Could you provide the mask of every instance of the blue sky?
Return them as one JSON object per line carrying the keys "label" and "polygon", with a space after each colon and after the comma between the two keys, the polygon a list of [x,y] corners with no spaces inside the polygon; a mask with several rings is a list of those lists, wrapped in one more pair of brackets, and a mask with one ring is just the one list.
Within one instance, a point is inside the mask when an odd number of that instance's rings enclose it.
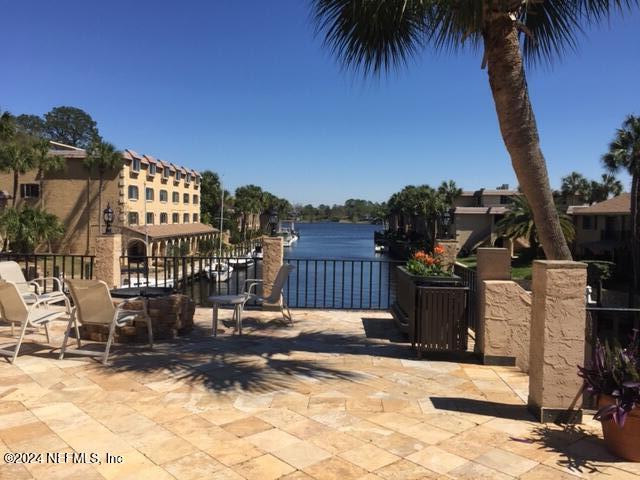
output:
{"label": "blue sky", "polygon": [[[517,184],[500,136],[486,74],[480,67],[480,57],[471,53],[452,56],[425,52],[406,69],[380,79],[364,80],[340,68],[314,35],[307,0],[232,0],[177,2],[143,0],[102,2],[62,0],[56,1],[2,0],[0,107],[16,113],[42,114],[57,105],[71,105],[86,109],[97,121],[102,135],[120,148],[129,148],[201,170],[211,169],[223,175],[227,189],[251,182],[294,202],[332,204],[352,197],[381,201],[407,184],[436,184],[449,177],[465,188],[495,187],[501,183]],[[640,76],[640,12],[588,30],[580,40],[580,50],[552,66],[529,71],[529,84],[553,187],[559,185],[560,177],[575,169],[592,178],[602,173],[599,159],[626,114],[640,114],[638,83]]]}

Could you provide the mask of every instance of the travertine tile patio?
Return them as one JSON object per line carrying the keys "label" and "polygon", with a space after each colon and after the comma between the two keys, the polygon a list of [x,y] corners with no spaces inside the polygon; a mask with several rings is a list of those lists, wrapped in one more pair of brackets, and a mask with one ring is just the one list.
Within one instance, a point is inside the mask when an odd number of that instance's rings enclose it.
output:
{"label": "travertine tile patio", "polygon": [[[230,312],[222,312],[224,327],[217,338],[210,337],[209,310],[197,309],[197,328],[189,337],[158,344],[156,348],[115,346],[111,364],[105,367],[90,358],[73,356],[59,362],[51,349],[32,343],[45,337],[34,333],[14,366],[0,359],[0,453],[51,453],[33,464],[0,464],[0,479],[246,479],[488,479],[633,478],[640,474],[638,465],[618,461],[606,452],[599,437],[599,425],[587,419],[586,424],[572,430],[535,424],[526,411],[527,376],[513,368],[481,366],[466,358],[416,360],[384,312],[295,311],[296,327],[288,328],[275,321],[276,313],[248,312],[244,336],[235,336],[228,321]],[[53,328],[53,345],[60,345],[63,323]],[[106,463],[105,454],[121,455],[122,463]],[[1,341],[8,344],[9,327],[0,326]],[[96,453],[101,463],[90,463],[90,453]],[[71,454],[86,452],[86,460]]]}

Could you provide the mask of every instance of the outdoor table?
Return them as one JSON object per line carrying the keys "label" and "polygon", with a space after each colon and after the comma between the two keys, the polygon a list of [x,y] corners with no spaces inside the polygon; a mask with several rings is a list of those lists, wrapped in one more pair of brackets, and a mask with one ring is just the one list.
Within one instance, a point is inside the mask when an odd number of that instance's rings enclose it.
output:
{"label": "outdoor table", "polygon": [[234,305],[234,314],[237,324],[238,335],[242,335],[242,314],[244,305],[249,298],[249,294],[239,294],[235,295],[217,295],[208,297],[208,301],[212,303],[212,336],[217,337],[218,311],[219,305]]}

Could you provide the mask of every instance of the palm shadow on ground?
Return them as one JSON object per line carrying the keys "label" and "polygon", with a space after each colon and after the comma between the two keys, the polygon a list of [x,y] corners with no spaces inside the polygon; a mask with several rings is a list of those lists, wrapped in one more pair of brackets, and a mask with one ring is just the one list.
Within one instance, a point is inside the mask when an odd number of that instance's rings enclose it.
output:
{"label": "palm shadow on ground", "polygon": [[[211,391],[222,393],[237,392],[267,393],[287,388],[295,383],[345,379],[356,381],[367,375],[342,366],[343,355],[365,355],[398,358],[411,358],[412,354],[406,343],[400,343],[400,337],[393,343],[373,336],[342,333],[331,331],[294,331],[278,321],[262,322],[248,316],[243,322],[246,331],[242,336],[226,333],[214,338],[210,336],[212,330],[196,325],[188,335],[169,341],[157,344],[152,351],[143,347],[116,346],[109,367],[119,372],[164,373],[172,379],[192,385],[200,385]],[[233,324],[228,320],[221,322],[229,328]]]}

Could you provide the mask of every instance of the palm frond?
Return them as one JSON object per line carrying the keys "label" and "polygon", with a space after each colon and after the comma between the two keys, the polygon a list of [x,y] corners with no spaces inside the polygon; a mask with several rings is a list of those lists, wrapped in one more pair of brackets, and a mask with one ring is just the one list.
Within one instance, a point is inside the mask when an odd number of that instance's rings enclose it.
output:
{"label": "palm frond", "polygon": [[365,74],[387,71],[402,65],[424,45],[425,39],[424,35],[426,14],[431,2],[420,0],[313,0],[313,18],[316,24],[316,34],[322,33],[325,44],[336,58],[346,67],[361,71]]}

